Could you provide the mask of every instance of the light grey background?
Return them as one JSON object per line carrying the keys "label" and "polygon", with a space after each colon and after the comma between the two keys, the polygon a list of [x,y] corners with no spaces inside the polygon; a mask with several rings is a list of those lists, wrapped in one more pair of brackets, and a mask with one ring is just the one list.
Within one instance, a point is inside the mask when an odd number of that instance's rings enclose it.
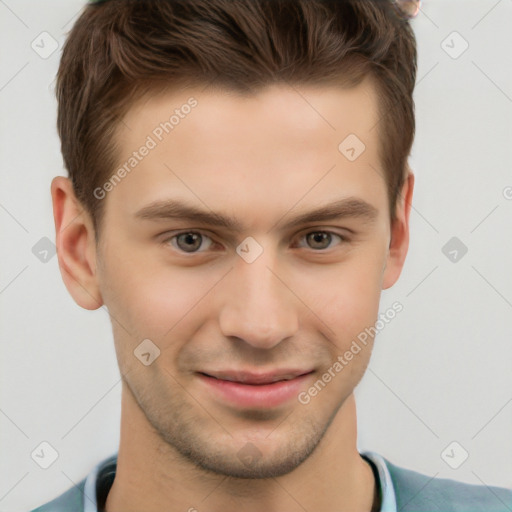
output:
{"label": "light grey background", "polygon": [[[359,422],[359,450],[376,450],[396,464],[434,476],[456,479],[471,483],[512,487],[512,341],[510,321],[512,317],[512,67],[512,0],[426,0],[418,17],[412,23],[418,38],[419,66],[416,94],[417,134],[410,161],[416,176],[409,255],[399,283],[382,294],[382,313],[395,301],[403,303],[404,310],[379,334],[368,372],[356,392]],[[75,0],[0,0],[0,153],[1,157],[0,220],[2,237],[0,274],[1,340],[0,430],[1,442],[0,511],[27,511],[57,496],[85,477],[94,465],[118,449],[121,387],[107,310],[87,311],[76,306],[62,283],[56,255],[43,264],[31,250],[44,236],[55,242],[49,183],[54,175],[65,175],[56,130],[56,102],[52,92],[62,44],[84,2]],[[58,460],[46,470],[39,467],[30,455],[45,440],[58,451]],[[466,254],[454,263],[441,250],[455,236],[469,248]],[[457,462],[465,449],[470,455],[458,469],[451,469],[440,454],[453,440],[458,443],[450,457]],[[51,38],[40,33],[46,32],[58,42],[59,48],[45,59],[36,52],[50,51]],[[470,47],[460,55],[466,40]]]}

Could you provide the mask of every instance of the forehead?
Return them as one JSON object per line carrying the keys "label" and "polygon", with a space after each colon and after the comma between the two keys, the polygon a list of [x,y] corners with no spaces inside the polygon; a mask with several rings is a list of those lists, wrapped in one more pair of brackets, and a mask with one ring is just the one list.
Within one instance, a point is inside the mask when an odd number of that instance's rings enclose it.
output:
{"label": "forehead", "polygon": [[[233,211],[271,206],[288,209],[303,196],[312,204],[345,196],[364,195],[378,203],[385,188],[380,169],[378,131],[375,127],[378,120],[377,98],[371,81],[365,81],[358,86],[347,90],[333,86],[301,86],[282,84],[272,85],[255,94],[242,94],[228,90],[211,90],[200,88],[162,93],[134,104],[124,118],[116,135],[119,152],[119,167],[124,166],[127,171],[107,197],[109,203],[129,214],[151,202],[177,196],[208,205],[230,205]],[[150,148],[143,157],[133,157],[145,146]],[[131,160],[134,165],[125,165]]]}
{"label": "forehead", "polygon": [[[170,90],[143,97],[131,106],[119,127],[118,138],[130,146],[136,146],[139,141],[133,138],[137,133],[133,132],[134,125],[147,130],[171,118],[174,112],[175,136],[184,131],[183,124],[190,126],[197,137],[211,140],[216,136],[220,138],[227,134],[243,137],[249,134],[253,136],[262,126],[266,126],[268,137],[274,132],[281,132],[282,127],[290,128],[285,135],[301,136],[306,140],[314,140],[315,135],[328,129],[340,136],[346,131],[352,130],[361,136],[368,138],[377,121],[377,101],[374,82],[368,78],[356,87],[348,88],[332,85],[313,86],[309,85],[304,86],[282,83],[269,85],[255,93],[244,93],[224,88],[213,88],[200,87],[174,91]],[[193,109],[187,106],[192,97],[197,104]],[[184,119],[188,119],[186,123],[180,123]],[[176,131],[178,124],[183,125]]]}

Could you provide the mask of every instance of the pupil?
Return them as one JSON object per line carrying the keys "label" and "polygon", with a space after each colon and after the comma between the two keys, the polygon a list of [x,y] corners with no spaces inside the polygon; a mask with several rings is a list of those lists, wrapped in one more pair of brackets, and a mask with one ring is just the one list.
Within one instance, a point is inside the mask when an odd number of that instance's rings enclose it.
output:
{"label": "pupil", "polygon": [[[310,234],[312,235],[309,236],[312,237],[314,243],[320,243],[320,245],[322,241],[328,241],[328,236],[330,236],[326,233],[318,232]],[[325,247],[325,244],[322,246]]]}
{"label": "pupil", "polygon": [[193,244],[193,246],[189,245],[185,245],[184,250],[187,251],[191,252],[196,249],[200,246],[200,236],[199,234],[189,233],[185,233],[178,236],[178,243],[180,240],[185,240],[185,244]]}

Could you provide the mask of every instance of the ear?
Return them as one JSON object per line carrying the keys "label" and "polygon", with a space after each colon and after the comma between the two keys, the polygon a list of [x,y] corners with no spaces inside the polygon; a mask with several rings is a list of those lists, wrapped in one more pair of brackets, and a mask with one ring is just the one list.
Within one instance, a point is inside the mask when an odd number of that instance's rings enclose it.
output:
{"label": "ear", "polygon": [[52,179],[51,190],[56,236],[56,243],[59,266],[63,280],[67,289],[77,304],[82,307],[89,310],[96,310],[104,304],[100,293],[96,273],[96,250],[94,229],[90,216],[81,205],[75,196],[71,181],[67,178],[59,176]]}
{"label": "ear", "polygon": [[391,227],[391,239],[383,275],[382,285],[382,289],[387,289],[394,285],[398,279],[402,270],[408,250],[409,242],[409,219],[413,193],[414,183],[414,176],[410,169],[398,198],[396,219]]}

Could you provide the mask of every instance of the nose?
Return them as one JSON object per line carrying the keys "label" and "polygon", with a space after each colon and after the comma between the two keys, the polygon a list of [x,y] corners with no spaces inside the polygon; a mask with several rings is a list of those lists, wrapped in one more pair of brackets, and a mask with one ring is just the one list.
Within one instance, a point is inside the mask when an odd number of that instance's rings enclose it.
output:
{"label": "nose", "polygon": [[222,333],[228,337],[235,337],[256,348],[270,349],[297,332],[299,323],[297,307],[299,302],[294,294],[290,285],[284,277],[280,275],[279,266],[275,264],[276,258],[272,255],[270,250],[266,249],[253,263],[248,263],[241,258],[235,260],[235,267],[226,277],[227,281],[224,285],[223,302],[221,306],[219,322]]}

